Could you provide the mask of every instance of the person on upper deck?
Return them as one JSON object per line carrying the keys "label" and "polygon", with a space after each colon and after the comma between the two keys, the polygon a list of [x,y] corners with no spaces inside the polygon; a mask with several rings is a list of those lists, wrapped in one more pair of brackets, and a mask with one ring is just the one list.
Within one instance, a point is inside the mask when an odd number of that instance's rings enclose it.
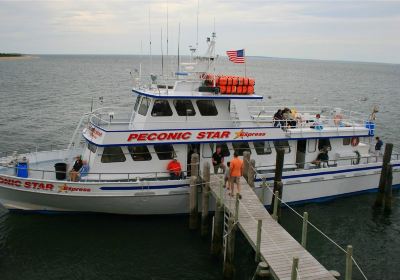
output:
{"label": "person on upper deck", "polygon": [[285,128],[296,127],[296,122],[292,117],[292,113],[290,109],[288,108],[284,108],[282,112],[282,114],[284,122],[283,121],[284,125]]}
{"label": "person on upper deck", "polygon": [[168,170],[170,174],[170,178],[174,180],[179,179],[180,179],[182,174],[182,170],[180,162],[177,160],[176,156],[168,163],[167,167],[167,171]]}
{"label": "person on upper deck", "polygon": [[382,155],[382,151],[383,141],[378,137],[376,137],[375,152],[376,155]]}
{"label": "person on upper deck", "polygon": [[274,127],[279,127],[283,124],[282,123],[283,118],[282,111],[281,109],[277,109],[279,110],[274,114],[273,118],[274,122]]}
{"label": "person on upper deck", "polygon": [[225,173],[226,166],[225,168],[224,162],[224,158],[221,147],[217,145],[215,153],[213,153],[212,158],[212,162],[214,169],[214,174],[217,174],[220,167]]}
{"label": "person on upper deck", "polygon": [[81,169],[83,165],[83,160],[82,162],[81,156],[77,156],[73,166],[69,173],[70,177],[70,180],[76,182],[78,179],[79,172]]}

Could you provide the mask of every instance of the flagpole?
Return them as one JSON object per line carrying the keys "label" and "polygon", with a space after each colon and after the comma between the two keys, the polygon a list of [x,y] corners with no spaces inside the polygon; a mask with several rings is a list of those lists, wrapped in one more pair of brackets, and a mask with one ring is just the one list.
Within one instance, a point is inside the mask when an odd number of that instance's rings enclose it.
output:
{"label": "flagpole", "polygon": [[247,72],[246,65],[247,61],[245,53],[245,49],[243,49],[244,62],[245,76],[246,78],[247,76]]}

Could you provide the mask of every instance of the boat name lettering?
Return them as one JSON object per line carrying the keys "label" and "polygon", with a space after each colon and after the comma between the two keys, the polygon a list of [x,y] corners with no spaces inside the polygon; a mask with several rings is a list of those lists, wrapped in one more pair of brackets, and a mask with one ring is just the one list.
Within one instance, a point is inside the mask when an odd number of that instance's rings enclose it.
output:
{"label": "boat name lettering", "polygon": [[58,188],[59,188],[58,192],[91,192],[91,189],[89,188],[83,187],[79,187],[69,186],[66,184],[62,184],[64,185],[59,185]]}
{"label": "boat name lettering", "polygon": [[243,137],[261,137],[266,135],[266,133],[264,132],[246,132],[242,130],[244,129],[239,130],[241,131],[235,132],[235,136],[234,139],[240,138],[243,139]]}
{"label": "boat name lettering", "polygon": [[[129,135],[127,140],[128,142],[137,141],[137,142],[142,141],[166,140],[187,140],[192,139],[193,133],[189,131],[184,132],[169,132],[155,133],[157,132],[151,133],[133,133]],[[196,139],[218,139],[229,138],[230,134],[230,131],[201,131],[194,135]]]}
{"label": "boat name lettering", "polygon": [[20,187],[24,187],[28,189],[35,189],[52,191],[54,189],[54,185],[52,184],[46,183],[48,184],[43,183],[28,181],[23,182],[23,181],[17,179],[13,179],[0,177],[0,184],[4,184],[10,186]]}

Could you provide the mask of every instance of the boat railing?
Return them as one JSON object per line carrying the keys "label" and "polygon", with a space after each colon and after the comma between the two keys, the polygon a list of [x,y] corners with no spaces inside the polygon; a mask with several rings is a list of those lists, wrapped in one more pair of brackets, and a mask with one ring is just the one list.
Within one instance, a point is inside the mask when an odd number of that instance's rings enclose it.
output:
{"label": "boat railing", "polygon": [[[364,164],[381,163],[383,159],[382,155],[370,155],[366,156],[359,156],[349,157],[337,159],[328,160],[326,168],[339,167],[354,166]],[[308,162],[303,162],[291,164],[289,169],[293,171],[307,171],[315,169],[324,168],[322,162],[318,164],[313,161],[306,161]],[[262,165],[256,166],[256,170],[257,174],[261,175],[266,173],[270,173],[274,172],[275,168],[275,164],[270,165]],[[393,153],[391,159],[391,160],[396,161],[400,161],[400,153]],[[300,168],[300,166],[304,166],[306,168]],[[284,165],[284,169],[286,169]]]}
{"label": "boat railing", "polygon": [[[58,180],[56,181],[65,182],[69,182],[73,183],[80,182],[102,182],[106,181],[119,182],[130,182],[153,181],[161,181],[170,180],[170,172],[166,171],[154,171],[152,172],[128,172],[130,173],[122,172],[91,172],[85,173],[81,175],[78,181]],[[61,174],[67,176],[68,172],[40,169],[31,168],[27,168],[28,174],[33,175],[28,178],[20,178],[25,179],[50,180],[55,180],[57,174]],[[15,176],[15,172],[18,167],[13,166],[9,166],[0,164],[0,174],[5,175],[10,175]],[[185,179],[188,178],[189,174],[187,170],[183,170],[181,179]],[[2,169],[6,170],[8,172],[2,172]]]}

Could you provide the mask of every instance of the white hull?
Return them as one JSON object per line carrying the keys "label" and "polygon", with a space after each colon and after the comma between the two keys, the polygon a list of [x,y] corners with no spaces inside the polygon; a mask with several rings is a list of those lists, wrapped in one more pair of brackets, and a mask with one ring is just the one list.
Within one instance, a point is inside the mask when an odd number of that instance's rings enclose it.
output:
{"label": "white hull", "polygon": [[[188,181],[167,181],[135,182],[77,183],[50,181],[43,181],[35,180],[35,182],[52,185],[52,190],[32,189],[32,181],[10,176],[2,176],[0,187],[0,201],[3,206],[9,209],[14,209],[34,211],[63,211],[96,212],[120,214],[145,215],[174,214],[181,214],[188,213],[189,206],[188,189]],[[378,186],[380,174],[380,166],[375,164],[364,164],[352,169],[336,168],[317,169],[310,171],[287,172],[283,174],[284,181],[283,200],[289,203],[299,203],[322,200],[345,195],[374,190]],[[400,185],[400,162],[394,162],[393,185]],[[272,192],[266,189],[264,204],[269,205],[272,198]],[[256,192],[261,196],[262,189],[259,180],[256,184]],[[271,174],[266,174],[268,181],[270,183]],[[214,209],[214,203],[210,204],[210,210]],[[66,183],[69,189],[63,189]],[[25,187],[26,183],[30,188]]]}

